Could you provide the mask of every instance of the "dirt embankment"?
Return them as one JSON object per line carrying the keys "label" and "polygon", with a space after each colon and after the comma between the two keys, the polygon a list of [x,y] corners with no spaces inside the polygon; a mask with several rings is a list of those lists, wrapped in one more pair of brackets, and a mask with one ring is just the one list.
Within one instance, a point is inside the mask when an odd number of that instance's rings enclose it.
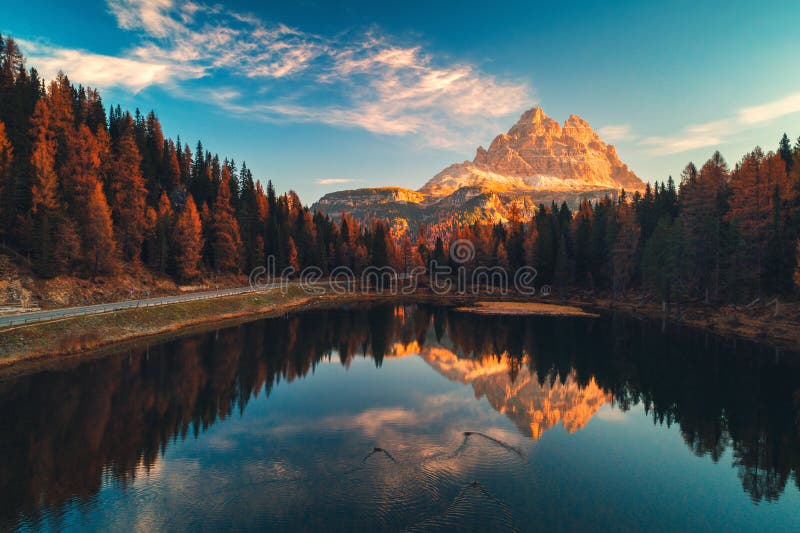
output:
{"label": "dirt embankment", "polygon": [[57,358],[76,356],[113,345],[115,349],[128,342],[145,337],[153,337],[154,341],[163,340],[172,336],[206,328],[211,324],[228,325],[237,321],[251,320],[255,318],[279,315],[291,310],[319,305],[337,304],[355,297],[342,295],[309,295],[296,286],[290,286],[284,294],[278,289],[262,292],[171,304],[161,306],[130,309],[100,314],[81,316],[34,324],[18,326],[0,330],[0,371],[6,374],[13,365],[13,373],[29,371],[31,366],[45,366]]}
{"label": "dirt embankment", "polygon": [[189,285],[179,285],[170,277],[142,266],[123,265],[122,270],[115,276],[101,276],[91,279],[65,274],[50,279],[46,279],[36,276],[26,264],[25,258],[12,256],[0,249],[0,312],[17,312],[23,310],[48,309],[88,305],[120,301],[132,298],[137,299],[178,294],[195,291],[235,287],[246,285],[247,277],[230,275],[206,276]]}

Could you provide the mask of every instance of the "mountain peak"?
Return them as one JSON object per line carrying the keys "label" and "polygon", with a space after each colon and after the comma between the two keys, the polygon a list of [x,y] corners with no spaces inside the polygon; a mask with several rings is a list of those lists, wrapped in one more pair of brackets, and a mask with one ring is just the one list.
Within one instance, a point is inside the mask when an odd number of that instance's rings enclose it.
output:
{"label": "mountain peak", "polygon": [[423,193],[438,196],[450,194],[462,187],[480,187],[488,190],[569,191],[614,191],[623,188],[630,191],[644,189],[644,183],[619,160],[615,149],[603,142],[587,121],[574,114],[569,115],[562,126],[546,115],[540,106],[526,110],[508,132],[498,135],[486,149],[479,147],[472,162],[466,162],[449,167],[435,176],[419,190]]}
{"label": "mountain peak", "polygon": [[520,118],[517,122],[517,125],[528,124],[539,124],[550,118],[544,113],[543,108],[537,107],[533,107],[522,114]]}
{"label": "mountain peak", "polygon": [[591,128],[588,122],[577,115],[571,113],[564,124],[564,128],[571,127],[582,128],[586,128],[591,129]]}
{"label": "mountain peak", "polygon": [[414,232],[423,224],[438,231],[446,231],[457,223],[468,224],[480,221],[496,223],[508,221],[513,207],[516,216],[531,217],[538,204],[564,201],[575,207],[584,199],[597,199],[607,195],[614,196],[623,188],[627,191],[644,190],[644,184],[619,158],[613,146],[605,144],[584,119],[572,114],[562,125],[546,115],[541,108],[535,107],[523,113],[518,121],[507,132],[497,135],[488,147],[478,146],[473,160],[452,164],[434,176],[418,191],[391,191],[387,189],[365,189],[327,194],[314,207],[332,213],[347,211],[366,221],[379,218],[391,221],[394,227]]}

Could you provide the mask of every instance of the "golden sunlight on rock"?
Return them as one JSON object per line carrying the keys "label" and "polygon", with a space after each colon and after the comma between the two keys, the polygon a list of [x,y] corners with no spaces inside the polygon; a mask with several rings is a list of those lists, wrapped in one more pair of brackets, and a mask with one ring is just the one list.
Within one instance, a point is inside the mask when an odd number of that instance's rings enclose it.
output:
{"label": "golden sunlight on rock", "polygon": [[479,360],[460,358],[451,350],[441,347],[422,347],[415,341],[407,344],[395,343],[389,351],[389,357],[402,357],[419,354],[433,369],[449,380],[471,385],[477,398],[485,397],[495,410],[508,416],[524,435],[537,439],[546,431],[560,423],[570,433],[581,430],[604,404],[612,400],[612,395],[599,387],[593,377],[585,387],[578,383],[573,370],[562,384],[557,378],[553,383],[548,378],[541,385],[537,373],[530,370],[527,357],[517,363],[506,355],[488,355]]}

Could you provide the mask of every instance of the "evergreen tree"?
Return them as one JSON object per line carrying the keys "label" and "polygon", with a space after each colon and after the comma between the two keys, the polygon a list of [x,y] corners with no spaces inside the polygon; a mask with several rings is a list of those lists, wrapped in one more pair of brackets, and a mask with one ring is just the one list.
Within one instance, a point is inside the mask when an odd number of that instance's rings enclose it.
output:
{"label": "evergreen tree", "polygon": [[791,173],[793,162],[793,152],[790,141],[788,136],[785,132],[779,142],[778,154],[779,154],[785,166],[785,170],[787,177]]}
{"label": "evergreen tree", "polygon": [[212,215],[212,245],[214,265],[217,271],[238,271],[240,264],[240,255],[242,246],[238,224],[235,218],[231,201],[229,185],[230,181],[230,174],[227,168],[223,168]]}
{"label": "evergreen tree", "polygon": [[122,120],[119,139],[115,149],[114,166],[110,176],[111,204],[117,238],[124,260],[130,262],[139,262],[146,226],[146,203],[147,191],[140,169],[141,157],[136,143],[134,125],[131,115],[127,114]]}
{"label": "evergreen tree", "polygon": [[619,205],[617,212],[618,229],[612,252],[613,282],[613,290],[615,295],[620,294],[624,295],[627,290],[636,268],[637,247],[640,235],[640,228],[636,222],[635,212],[631,205],[624,203]]}
{"label": "evergreen tree", "polygon": [[5,124],[0,120],[0,227],[0,237],[4,238],[6,233],[6,226],[9,222],[8,215],[11,211],[9,199],[9,193],[12,187],[11,178],[11,167],[13,159],[13,148],[6,134]]}
{"label": "evergreen tree", "polygon": [[86,201],[86,217],[83,227],[83,237],[82,241],[83,249],[83,256],[87,262],[93,277],[99,273],[112,274],[117,271],[116,244],[114,240],[111,212],[100,182],[96,181]]}
{"label": "evergreen tree", "polygon": [[39,100],[31,122],[31,136],[33,140],[33,150],[31,160],[31,166],[33,171],[32,202],[32,212],[34,229],[34,240],[31,244],[35,261],[33,261],[38,273],[44,276],[54,276],[61,270],[56,259],[56,249],[58,220],[62,206],[55,167],[56,149],[56,138],[51,126],[51,117],[46,100]]}
{"label": "evergreen tree", "polygon": [[172,236],[173,255],[176,275],[182,281],[188,281],[198,277],[203,244],[201,221],[192,196],[188,195],[183,211],[177,217]]}

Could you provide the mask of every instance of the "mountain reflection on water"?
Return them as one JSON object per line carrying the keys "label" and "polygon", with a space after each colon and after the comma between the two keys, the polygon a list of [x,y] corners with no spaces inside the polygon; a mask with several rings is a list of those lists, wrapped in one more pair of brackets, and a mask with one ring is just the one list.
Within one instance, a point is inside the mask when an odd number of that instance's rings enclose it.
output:
{"label": "mountain reflection on water", "polygon": [[[418,356],[446,380],[471,387],[475,397],[508,418],[518,430],[520,442],[535,440],[560,423],[568,433],[580,431],[605,404],[625,411],[641,405],[656,426],[677,426],[690,452],[719,461],[729,451],[742,488],[754,502],[778,501],[791,482],[800,486],[800,361],[797,356],[690,332],[666,335],[641,322],[607,317],[600,319],[472,316],[443,307],[380,305],[308,312],[248,323],[80,363],[65,368],[0,382],[0,527],[37,523],[40,515],[87,504],[111,481],[124,489],[160,467],[161,456],[178,441],[195,438],[216,424],[241,413],[262,393],[268,397],[277,385],[310,375],[320,364],[338,360],[345,368],[366,356],[379,368],[388,360]],[[437,500],[440,481],[457,470],[474,445],[513,470],[525,454],[512,443],[465,428],[460,446],[446,447],[430,442],[421,448],[420,467],[412,472],[394,455],[409,453],[405,440],[394,449],[366,450],[345,477],[317,464],[317,476],[330,475],[347,482],[330,492],[331,509],[354,505],[365,482],[380,483],[394,501]],[[425,398],[426,415],[377,405],[369,407],[359,418],[335,421],[345,429],[369,426],[388,420],[411,427],[437,424],[437,397]],[[424,529],[446,525],[446,518],[477,497],[493,503],[482,484],[454,487],[443,515],[417,524]],[[277,461],[261,468],[287,484],[293,479],[289,463]],[[506,519],[507,509],[491,510],[492,519]],[[380,524],[387,525],[396,508],[387,508]],[[401,494],[390,492],[414,486],[422,488]],[[401,376],[399,386],[414,387]],[[333,414],[319,423],[332,424]],[[298,493],[296,487],[279,494]]]}

